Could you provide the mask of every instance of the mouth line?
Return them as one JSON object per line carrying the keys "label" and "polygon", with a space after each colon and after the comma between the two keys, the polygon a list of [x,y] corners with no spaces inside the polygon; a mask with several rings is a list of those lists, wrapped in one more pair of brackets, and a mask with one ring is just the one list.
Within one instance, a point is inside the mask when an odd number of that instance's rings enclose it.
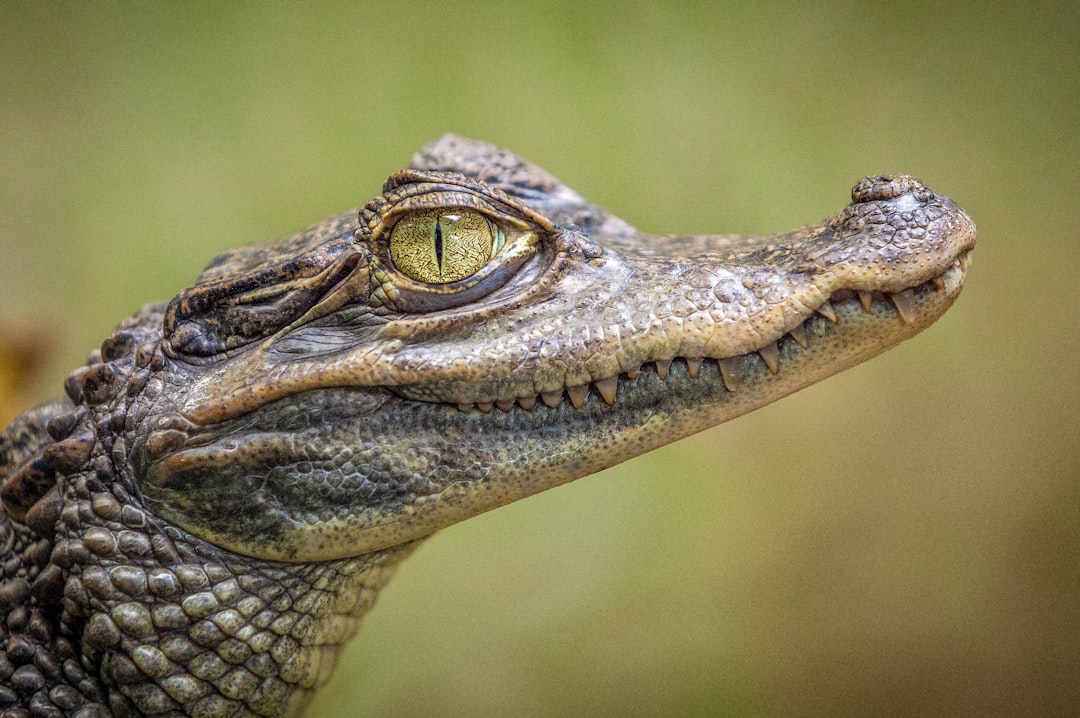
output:
{"label": "mouth line", "polygon": [[746,356],[756,355],[773,377],[781,372],[780,360],[782,344],[793,343],[796,350],[811,351],[809,326],[814,322],[826,321],[837,325],[840,321],[834,305],[851,305],[857,302],[863,314],[872,314],[876,307],[887,306],[904,325],[914,324],[919,318],[918,294],[924,292],[942,293],[946,291],[948,275],[957,273],[961,282],[970,266],[971,250],[966,250],[944,271],[929,280],[897,292],[870,291],[844,288],[833,291],[828,299],[807,316],[799,325],[751,352],[727,357],[697,357],[675,356],[669,359],[649,361],[623,368],[618,374],[574,386],[518,397],[489,401],[455,404],[461,412],[488,414],[496,409],[508,413],[516,408],[531,412],[539,406],[556,409],[568,398],[574,409],[582,409],[591,394],[610,407],[617,402],[620,385],[637,380],[643,372],[654,372],[662,381],[667,378],[674,364],[682,364],[689,379],[697,379],[704,367],[715,366],[726,389],[730,392],[738,391],[740,383],[738,368]]}

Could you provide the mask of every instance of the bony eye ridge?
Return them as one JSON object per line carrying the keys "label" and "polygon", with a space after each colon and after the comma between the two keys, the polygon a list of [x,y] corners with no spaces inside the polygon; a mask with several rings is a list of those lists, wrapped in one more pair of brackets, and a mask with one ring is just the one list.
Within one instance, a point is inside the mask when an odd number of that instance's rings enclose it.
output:
{"label": "bony eye ridge", "polygon": [[400,218],[391,231],[389,239],[390,258],[398,270],[411,279],[431,284],[444,284],[465,279],[477,273],[502,249],[506,242],[505,234],[498,224],[482,213],[467,209],[446,208],[415,211]]}

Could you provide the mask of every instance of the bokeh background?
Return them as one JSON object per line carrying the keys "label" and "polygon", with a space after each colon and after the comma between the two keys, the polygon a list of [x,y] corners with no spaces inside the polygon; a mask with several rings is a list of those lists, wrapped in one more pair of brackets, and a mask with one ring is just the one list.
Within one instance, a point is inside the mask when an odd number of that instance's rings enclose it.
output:
{"label": "bokeh background", "polygon": [[772,232],[815,221],[846,204],[849,187],[864,174],[907,171],[958,200],[979,224],[979,243],[966,293],[939,324],[885,356],[737,421],[598,475],[444,531],[404,564],[310,713],[317,716],[644,715],[1076,715],[1080,708],[1080,315],[1077,181],[1080,150],[1080,4],[678,2],[135,4],[3,2],[0,13],[0,414],[56,394],[68,370],[143,301],[170,297],[221,249],[278,237],[365,200],[424,143],[449,130],[513,148],[631,223],[654,232]]}

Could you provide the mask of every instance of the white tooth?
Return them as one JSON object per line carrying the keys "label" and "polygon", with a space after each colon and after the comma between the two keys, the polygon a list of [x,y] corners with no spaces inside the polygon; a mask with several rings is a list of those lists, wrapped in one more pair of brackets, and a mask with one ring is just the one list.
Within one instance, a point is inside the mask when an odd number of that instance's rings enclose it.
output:
{"label": "white tooth", "polygon": [[735,391],[738,384],[738,369],[739,359],[733,357],[719,360],[718,364],[723,382],[726,388],[730,391]]}
{"label": "white tooth", "polygon": [[837,320],[837,317],[830,303],[827,299],[822,305],[818,307],[816,311],[830,321],[836,324]]}
{"label": "white tooth", "polygon": [[551,408],[556,408],[561,404],[563,397],[563,392],[561,389],[556,391],[544,392],[541,394],[541,398],[544,404]]}
{"label": "white tooth", "polygon": [[601,396],[607,405],[614,405],[617,396],[618,380],[615,376],[597,380],[593,382]]}
{"label": "white tooth", "polygon": [[858,290],[858,297],[864,313],[870,313],[872,309],[872,294],[870,291]]}
{"label": "white tooth", "polygon": [[808,338],[804,325],[800,324],[789,332],[792,337],[799,345],[803,349],[807,348],[808,344]]}
{"label": "white tooth", "polygon": [[915,294],[913,289],[907,289],[900,292],[890,295],[900,317],[905,324],[912,324],[915,320],[917,315],[917,311]]}
{"label": "white tooth", "polygon": [[756,350],[764,361],[772,375],[776,375],[779,370],[779,354],[777,345],[775,342]]}

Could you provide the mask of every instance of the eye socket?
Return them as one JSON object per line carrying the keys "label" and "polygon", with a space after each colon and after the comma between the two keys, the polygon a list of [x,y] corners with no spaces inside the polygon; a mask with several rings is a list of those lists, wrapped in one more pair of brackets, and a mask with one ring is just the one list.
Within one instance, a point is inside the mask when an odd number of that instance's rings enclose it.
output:
{"label": "eye socket", "polygon": [[497,224],[481,212],[456,208],[452,209],[414,211],[400,218],[391,231],[388,242],[390,257],[397,269],[412,280],[431,284],[444,284],[465,279],[475,274],[500,252],[506,243],[505,233]]}

